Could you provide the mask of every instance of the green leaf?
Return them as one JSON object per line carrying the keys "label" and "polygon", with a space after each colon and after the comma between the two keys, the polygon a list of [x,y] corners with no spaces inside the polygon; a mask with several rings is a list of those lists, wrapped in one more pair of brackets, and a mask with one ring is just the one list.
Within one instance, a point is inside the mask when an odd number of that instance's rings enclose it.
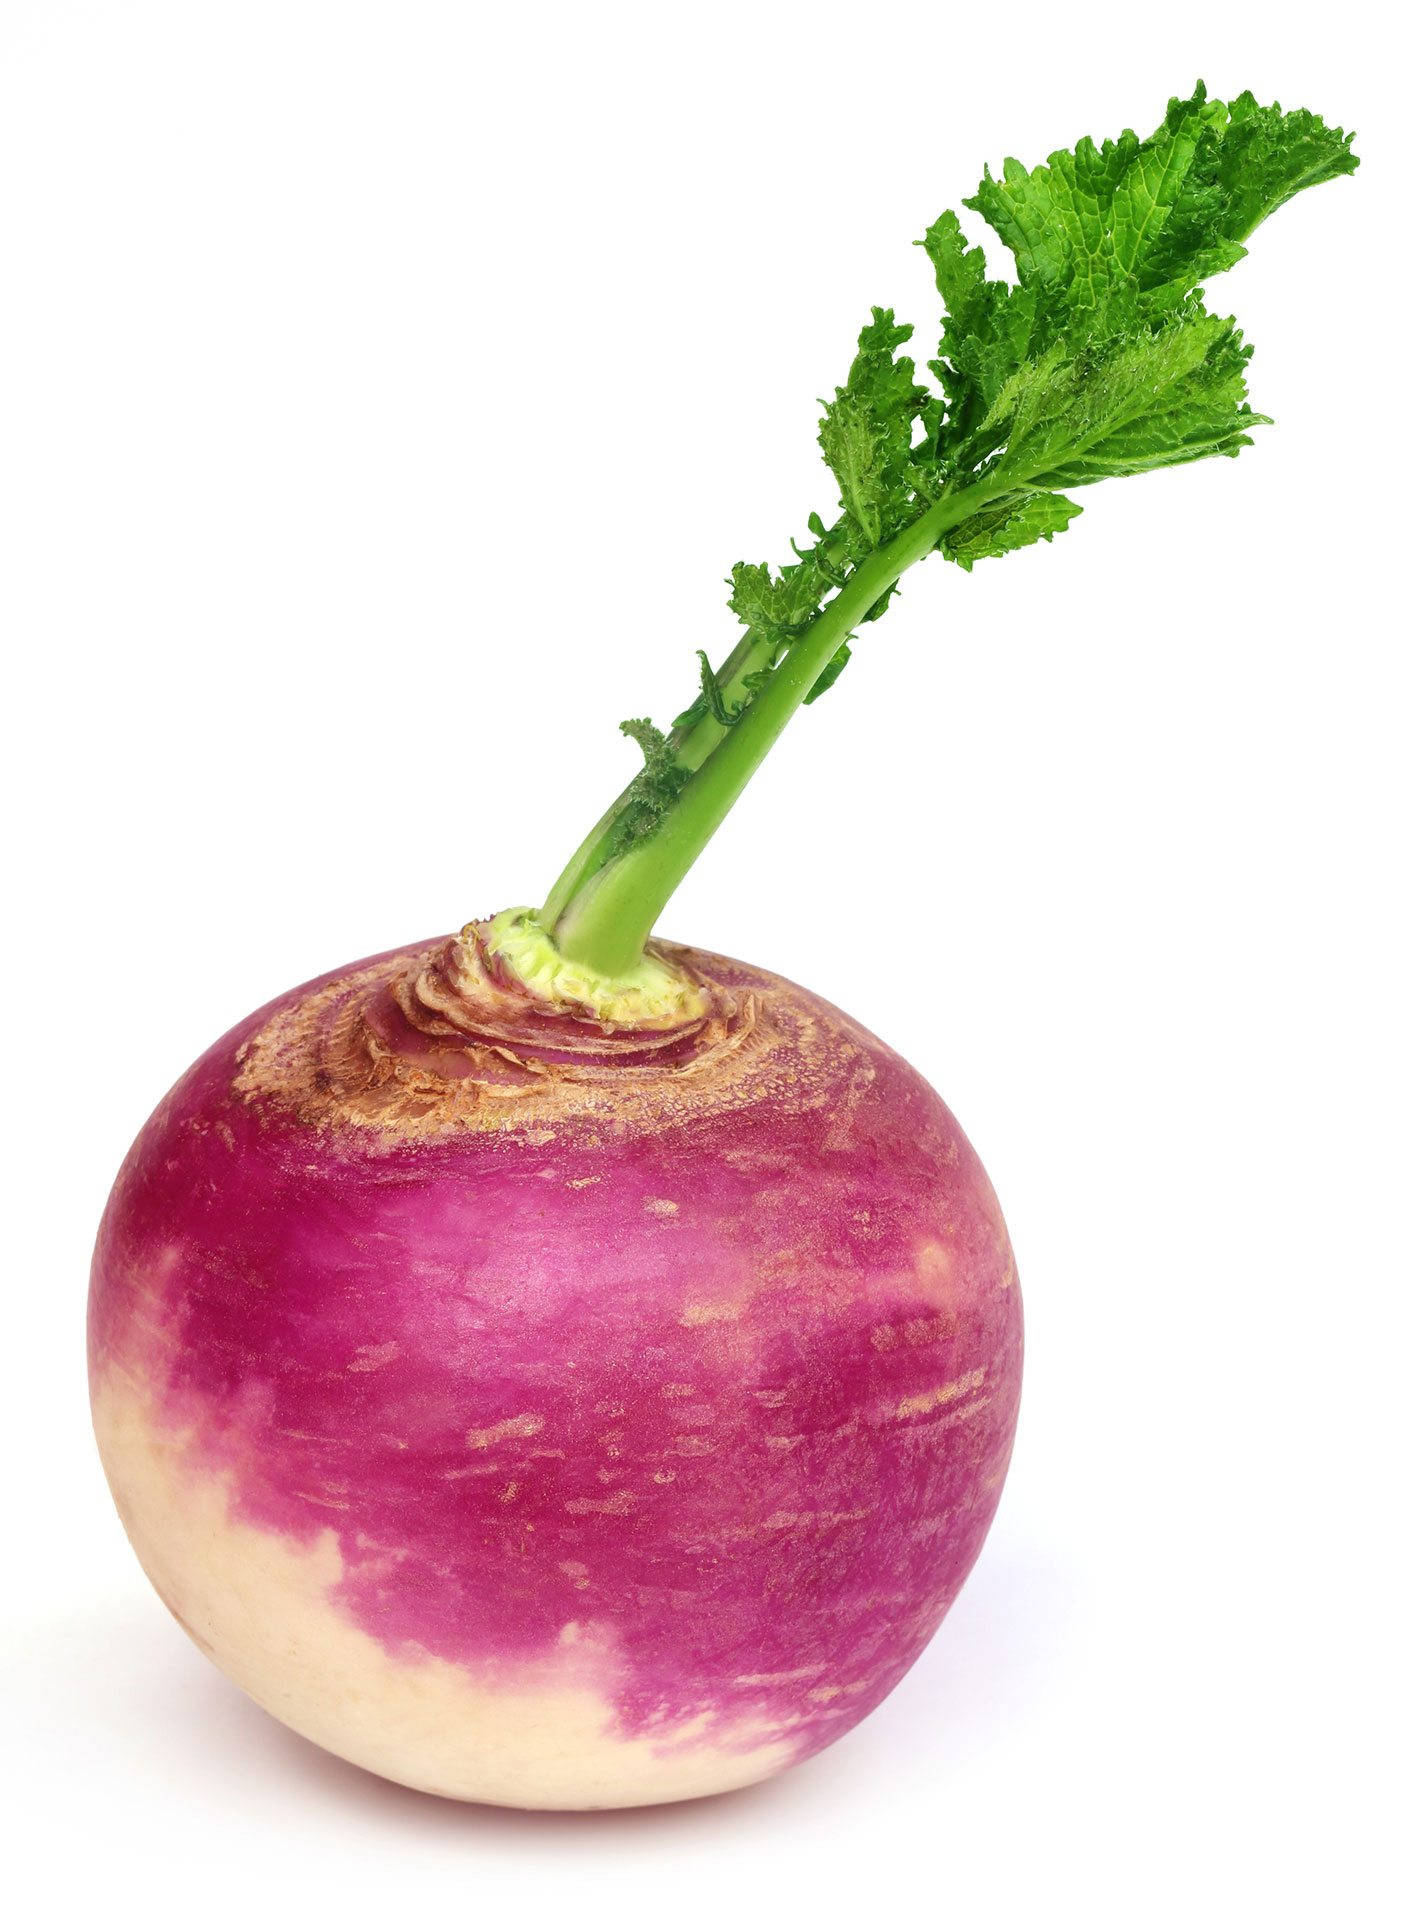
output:
{"label": "green leaf", "polygon": [[871,548],[899,529],[913,510],[912,492],[906,481],[915,420],[930,402],[930,393],[915,381],[913,359],[897,356],[897,348],[911,338],[913,326],[896,324],[892,310],[872,309],[872,323],[863,329],[847,382],[824,407],[819,438],[825,460],[837,478],[843,506]]}
{"label": "green leaf", "polygon": [[956,214],[949,210],[930,227],[923,242],[935,269],[936,282],[947,311],[940,342],[940,356],[931,367],[943,383],[949,403],[944,438],[957,444],[968,438],[1014,371],[1029,355],[1037,316],[1035,294],[987,279],[983,249],[966,245]]}
{"label": "green leaf", "polygon": [[1192,300],[1175,318],[1110,339],[1098,350],[1070,354],[1060,346],[1013,374],[984,426],[1006,440],[996,468],[1024,484],[1054,489],[1235,452],[1250,442],[1247,428],[1265,420],[1247,408],[1244,370],[1250,353],[1232,323],[1207,314]]}
{"label": "green leaf", "polygon": [[1066,527],[1082,508],[1058,493],[1040,492],[977,514],[959,525],[940,542],[942,554],[969,572],[979,559],[1001,555],[1051,538]]}
{"label": "green leaf", "polygon": [[617,829],[620,843],[630,843],[649,836],[670,808],[689,777],[689,771],[679,763],[668,739],[648,718],[623,720],[620,730],[640,746],[645,762],[625,794],[625,805]]}
{"label": "green leaf", "polygon": [[851,646],[848,641],[842,645],[818,677],[803,701],[805,705],[810,705],[834,685],[849,661],[852,654]]}
{"label": "green leaf", "polygon": [[1238,240],[1247,238],[1263,220],[1301,190],[1353,172],[1360,162],[1351,149],[1353,136],[1327,127],[1320,117],[1302,109],[1283,114],[1278,104],[1260,107],[1250,92],[1244,92],[1230,106],[1219,154],[1219,186],[1227,198],[1226,230]]}
{"label": "green leaf", "polygon": [[1208,98],[1201,82],[1190,99],[1170,101],[1162,126],[1143,142],[1128,131],[1098,147],[1087,138],[1031,171],[1009,158],[999,181],[989,172],[967,205],[979,212],[1014,254],[1020,283],[1037,297],[1045,346],[1060,328],[1070,337],[1109,334],[1181,301],[1194,286],[1244,256],[1243,240],[1272,211],[1303,187],[1353,170],[1357,162],[1344,135],[1305,111],[1284,115],[1278,106],[1260,107],[1248,92],[1229,106]]}
{"label": "green leaf", "polygon": [[706,652],[701,649],[697,654],[699,660],[701,677],[701,696],[704,706],[720,725],[728,727],[738,720],[739,710],[730,707],[725,700],[720,682],[711,666]]}
{"label": "green leaf", "polygon": [[728,604],[745,626],[780,642],[789,637],[811,617],[831,586],[816,565],[811,551],[773,575],[766,564],[736,564],[731,575],[732,588]]}

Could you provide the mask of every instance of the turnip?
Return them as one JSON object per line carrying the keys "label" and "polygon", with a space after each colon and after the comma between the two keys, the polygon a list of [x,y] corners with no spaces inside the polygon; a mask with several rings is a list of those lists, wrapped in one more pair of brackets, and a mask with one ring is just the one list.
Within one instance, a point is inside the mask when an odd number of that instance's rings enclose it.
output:
{"label": "turnip", "polygon": [[[769,1776],[824,1747],[875,1707],[923,1649],[972,1567],[999,1498],[1016,1428],[1023,1332],[1013,1255],[989,1180],[944,1103],[893,1051],[826,1003],[745,963],[650,939],[658,915],[796,709],[830,687],[905,568],[937,550],[963,567],[1053,537],[1078,513],[1062,488],[1242,449],[1249,441],[1241,334],[1204,309],[1199,281],[1236,261],[1253,226],[1302,187],[1353,170],[1349,140],[1307,113],[1208,100],[1201,86],[1146,141],[1084,142],[1029,174],[1012,161],[970,201],[1015,253],[1017,285],[992,281],[949,212],[925,236],[947,311],[930,391],[899,351],[912,330],[877,308],[819,433],[841,507],[783,567],[735,566],[731,601],[745,635],[668,733],[632,719],[645,765],[577,850],[540,910],[508,909],[453,936],[350,965],[279,998],[218,1041],[175,1086],[138,1136],[107,1205],[93,1265],[89,1341],[95,1428],[119,1510],[150,1579],[195,1641],[270,1712],[335,1753],[411,1786],[460,1798],[546,1808],[624,1805],[717,1792]],[[852,929],[865,960],[877,931]]]}

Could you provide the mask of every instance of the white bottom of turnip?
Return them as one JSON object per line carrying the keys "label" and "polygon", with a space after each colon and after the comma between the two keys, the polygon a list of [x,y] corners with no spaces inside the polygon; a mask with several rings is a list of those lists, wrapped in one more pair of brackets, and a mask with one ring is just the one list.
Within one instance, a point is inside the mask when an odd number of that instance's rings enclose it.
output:
{"label": "white bottom of turnip", "polygon": [[663,1737],[626,1737],[615,1726],[610,1697],[616,1672],[611,1644],[567,1627],[552,1655],[493,1679],[472,1678],[462,1669],[426,1653],[391,1654],[351,1623],[337,1603],[342,1561],[331,1529],[307,1546],[232,1518],[226,1484],[186,1459],[182,1438],[162,1430],[138,1384],[113,1372],[94,1397],[94,1422],[108,1478],[136,1555],[167,1606],[210,1659],[274,1717],[325,1749],[367,1770],[418,1790],[481,1803],[536,1809],[595,1809],[662,1803],[729,1791],[765,1779],[790,1764],[797,1750],[764,1715],[721,1742],[707,1715]]}

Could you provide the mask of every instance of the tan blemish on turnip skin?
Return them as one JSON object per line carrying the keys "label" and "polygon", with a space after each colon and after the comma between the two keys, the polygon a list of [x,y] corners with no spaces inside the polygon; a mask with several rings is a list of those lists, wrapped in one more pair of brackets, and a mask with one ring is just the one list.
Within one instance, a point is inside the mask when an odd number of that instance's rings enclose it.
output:
{"label": "tan blemish on turnip skin", "polygon": [[[930,1438],[986,1412],[992,1403],[988,1395],[979,1395],[957,1405],[941,1416],[921,1424],[921,1431]],[[967,1506],[975,1505],[971,1494]]]}
{"label": "tan blemish on turnip skin", "polygon": [[114,1497],[137,1554],[160,1596],[194,1642],[269,1713],[322,1747],[390,1780],[445,1797],[522,1807],[588,1809],[679,1800],[751,1785],[787,1767],[797,1750],[784,1724],[761,1713],[724,1731],[707,1712],[667,1732],[627,1737],[616,1731],[610,1695],[618,1673],[614,1647],[588,1627],[566,1624],[553,1651],[510,1672],[479,1678],[431,1654],[392,1656],[348,1621],[334,1599],[344,1566],[331,1530],[304,1545],[232,1519],[226,1482],[189,1464],[186,1438],[163,1430],[139,1387],[110,1364],[93,1392],[94,1424]]}
{"label": "tan blemish on turnip skin", "polygon": [[1004,1226],[1002,1233],[1002,1239],[1004,1247],[1003,1262],[999,1285],[1004,1289],[1012,1288],[1017,1276],[1015,1256]]}
{"label": "tan blemish on turnip skin", "polygon": [[813,1678],[827,1671],[824,1663],[814,1663],[798,1668],[773,1672],[751,1673],[734,1676],[733,1685],[741,1687],[754,1687],[785,1686]]}
{"label": "tan blemish on turnip skin", "polygon": [[823,1530],[867,1519],[874,1512],[869,1507],[851,1510],[832,1511],[794,1510],[776,1510],[764,1520],[761,1526],[767,1530],[790,1528],[812,1528]]}
{"label": "tan blemish on turnip skin", "polygon": [[533,1413],[524,1413],[504,1420],[485,1428],[468,1432],[465,1438],[466,1447],[473,1449],[485,1449],[505,1439],[532,1437],[541,1432],[545,1425],[544,1417]]}
{"label": "tan blemish on turnip skin", "polygon": [[688,1305],[678,1319],[681,1326],[692,1328],[736,1321],[744,1314],[744,1305],[740,1302],[713,1302]]}
{"label": "tan blemish on turnip skin", "polygon": [[980,1367],[927,1391],[906,1397],[887,1409],[881,1411],[882,1418],[902,1421],[910,1420],[929,1413],[932,1409],[972,1393],[981,1387],[986,1377],[986,1369]]}
{"label": "tan blemish on turnip skin", "polygon": [[806,1697],[808,1701],[818,1704],[825,1704],[863,1692],[872,1683],[863,1679],[841,1685],[820,1686],[809,1690]]}
{"label": "tan blemish on turnip skin", "polygon": [[956,1333],[958,1325],[955,1316],[946,1314],[915,1317],[896,1322],[881,1324],[872,1329],[870,1339],[872,1347],[879,1353],[889,1353],[897,1350],[919,1348],[934,1342],[949,1339]]}
{"label": "tan blemish on turnip skin", "polygon": [[921,1291],[935,1301],[947,1304],[953,1301],[955,1289],[955,1268],[953,1254],[947,1246],[938,1240],[931,1240],[921,1247],[915,1259],[915,1269]]}
{"label": "tan blemish on turnip skin", "polygon": [[396,1358],[398,1351],[398,1345],[393,1341],[379,1345],[359,1348],[355,1359],[347,1365],[347,1373],[369,1373],[374,1372]]}

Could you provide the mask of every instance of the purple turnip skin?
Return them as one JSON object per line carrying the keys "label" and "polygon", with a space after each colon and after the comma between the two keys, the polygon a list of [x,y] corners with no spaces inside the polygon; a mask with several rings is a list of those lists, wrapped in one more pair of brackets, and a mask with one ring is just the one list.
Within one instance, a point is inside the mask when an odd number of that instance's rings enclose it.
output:
{"label": "purple turnip skin", "polygon": [[941,1100],[895,1053],[833,1008],[783,980],[728,959],[656,945],[699,989],[702,1012],[672,1029],[613,1029],[533,995],[498,966],[474,926],[461,936],[355,964],[282,997],[223,1037],[172,1089],[131,1148],[102,1220],[91,1278],[90,1351],[95,1427],[117,1505],[148,1576],[195,1641],[269,1711],[324,1747],[395,1781],[459,1798],[538,1808],[631,1805],[716,1792],[766,1777],[826,1747],[879,1703],[930,1639],[972,1566],[996,1508],[1014,1435],[1021,1367],[1021,1299],[1002,1215],[976,1156]]}

